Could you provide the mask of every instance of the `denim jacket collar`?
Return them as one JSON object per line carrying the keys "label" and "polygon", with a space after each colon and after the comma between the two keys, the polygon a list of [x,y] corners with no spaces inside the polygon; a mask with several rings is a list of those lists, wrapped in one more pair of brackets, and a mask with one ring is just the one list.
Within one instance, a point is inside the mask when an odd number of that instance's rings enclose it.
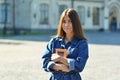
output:
{"label": "denim jacket collar", "polygon": [[[74,45],[76,45],[78,41],[78,39],[74,36],[69,42]],[[64,35],[63,37],[59,38],[59,41],[63,43],[64,43],[65,39]]]}

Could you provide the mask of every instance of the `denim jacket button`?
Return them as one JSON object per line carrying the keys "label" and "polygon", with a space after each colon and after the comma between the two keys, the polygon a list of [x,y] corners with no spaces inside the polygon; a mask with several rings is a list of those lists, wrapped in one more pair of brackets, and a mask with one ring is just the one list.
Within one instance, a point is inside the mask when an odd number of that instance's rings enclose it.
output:
{"label": "denim jacket button", "polygon": [[80,61],[80,57],[77,57],[77,61]]}

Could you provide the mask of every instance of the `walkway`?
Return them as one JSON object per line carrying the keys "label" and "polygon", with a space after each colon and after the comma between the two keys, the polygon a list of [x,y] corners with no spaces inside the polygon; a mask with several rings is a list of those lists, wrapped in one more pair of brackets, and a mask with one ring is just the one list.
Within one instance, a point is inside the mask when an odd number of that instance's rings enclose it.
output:
{"label": "walkway", "polygon": [[[44,71],[43,71],[41,63],[41,57],[44,50],[44,48],[46,44],[50,38],[49,35],[44,35],[40,36],[15,36],[7,38],[2,39],[1,37],[0,42],[0,80],[48,80],[50,74]],[[81,73],[83,80],[119,80],[120,76],[119,77],[120,71],[120,33],[118,32],[113,33],[109,32],[86,32],[87,38],[88,36],[89,50],[89,59],[85,68],[83,72]]]}

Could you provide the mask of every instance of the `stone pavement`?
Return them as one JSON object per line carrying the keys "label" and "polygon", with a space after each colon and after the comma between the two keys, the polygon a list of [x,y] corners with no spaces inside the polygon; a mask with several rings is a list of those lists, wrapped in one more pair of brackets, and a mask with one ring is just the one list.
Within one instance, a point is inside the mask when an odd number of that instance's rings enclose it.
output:
{"label": "stone pavement", "polygon": [[[48,80],[50,73],[45,72],[42,68],[41,59],[42,54],[44,50],[46,43],[49,41],[50,37],[50,33],[49,35],[29,36],[16,36],[10,37],[0,38],[0,80]],[[83,80],[119,80],[120,78],[120,37],[120,32],[113,32],[115,33],[109,32],[86,32],[87,38],[88,38],[89,48],[89,58],[86,66],[84,70],[81,74]]]}

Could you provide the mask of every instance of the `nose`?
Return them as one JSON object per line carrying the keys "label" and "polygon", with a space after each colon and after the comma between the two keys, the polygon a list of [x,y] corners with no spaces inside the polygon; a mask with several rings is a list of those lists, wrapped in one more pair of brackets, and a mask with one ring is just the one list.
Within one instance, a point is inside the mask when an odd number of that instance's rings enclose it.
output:
{"label": "nose", "polygon": [[68,23],[66,21],[65,26],[68,26]]}

